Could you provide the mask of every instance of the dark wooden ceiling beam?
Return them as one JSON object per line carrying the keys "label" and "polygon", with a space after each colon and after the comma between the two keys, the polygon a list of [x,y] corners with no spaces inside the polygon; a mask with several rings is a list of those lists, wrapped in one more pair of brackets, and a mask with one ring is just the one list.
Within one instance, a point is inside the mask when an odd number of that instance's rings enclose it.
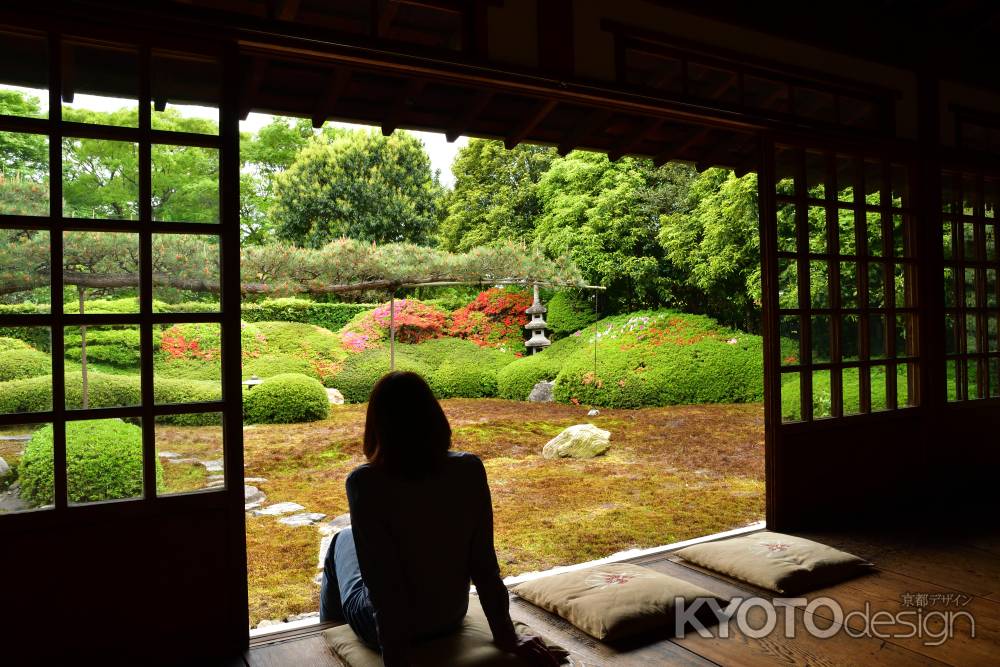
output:
{"label": "dark wooden ceiling beam", "polygon": [[314,128],[320,128],[333,113],[338,102],[343,96],[351,80],[352,72],[346,68],[337,68],[332,74],[328,74],[326,86],[320,95],[313,112],[311,119]]}
{"label": "dark wooden ceiling beam", "polygon": [[609,152],[609,160],[616,161],[634,150],[645,138],[658,129],[663,123],[663,119],[647,118],[635,125],[631,130],[626,132],[622,138],[613,146]]}
{"label": "dark wooden ceiling beam", "polygon": [[505,145],[508,150],[512,149],[522,142],[555,108],[559,102],[552,99],[548,99],[541,102],[536,111],[524,120],[521,124],[508,134],[504,141]]}
{"label": "dark wooden ceiling beam", "polygon": [[559,144],[557,150],[560,156],[565,156],[588,138],[592,134],[602,126],[605,125],[612,115],[610,111],[593,109],[595,110],[588,110],[585,115],[567,134]]}
{"label": "dark wooden ceiling beam", "polygon": [[711,132],[711,128],[705,127],[692,134],[684,141],[678,144],[671,145],[660,151],[653,159],[654,165],[658,167],[673,159],[679,158],[683,159],[683,155],[706,139]]}
{"label": "dark wooden ceiling beam", "polygon": [[481,91],[476,93],[472,101],[466,109],[446,131],[446,138],[448,142],[453,142],[466,131],[468,127],[475,119],[479,117],[492,100],[494,95],[492,91]]}
{"label": "dark wooden ceiling beam", "polygon": [[62,101],[68,104],[72,104],[75,96],[75,71],[72,45],[63,42],[61,53],[62,64],[61,62],[62,77],[60,93]]}
{"label": "dark wooden ceiling beam", "polygon": [[400,93],[393,102],[381,125],[382,134],[389,137],[397,128],[401,117],[406,107],[413,104],[415,98],[420,95],[427,81],[420,79],[410,79],[402,89]]}

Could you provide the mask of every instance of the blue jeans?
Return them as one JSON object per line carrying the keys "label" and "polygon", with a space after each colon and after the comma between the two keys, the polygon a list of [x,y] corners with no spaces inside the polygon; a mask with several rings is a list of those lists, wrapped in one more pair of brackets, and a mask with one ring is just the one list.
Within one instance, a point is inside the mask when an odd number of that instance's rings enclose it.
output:
{"label": "blue jeans", "polygon": [[375,649],[379,648],[378,635],[374,609],[369,598],[368,590],[362,578],[351,527],[346,528],[335,534],[325,559],[320,602],[320,621],[346,622],[364,642]]}

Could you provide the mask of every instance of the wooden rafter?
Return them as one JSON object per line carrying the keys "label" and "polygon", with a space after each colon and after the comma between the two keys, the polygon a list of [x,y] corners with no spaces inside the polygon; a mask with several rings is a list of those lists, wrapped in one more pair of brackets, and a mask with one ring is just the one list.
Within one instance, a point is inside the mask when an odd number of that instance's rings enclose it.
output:
{"label": "wooden rafter", "polygon": [[390,136],[397,128],[401,117],[407,105],[413,103],[413,99],[421,93],[427,82],[421,79],[410,79],[393,102],[381,125],[383,136]]}
{"label": "wooden rafter", "polygon": [[704,141],[711,132],[711,128],[705,127],[690,136],[682,143],[669,146],[654,157],[654,165],[660,166],[672,159],[678,158],[682,158],[687,151]]}
{"label": "wooden rafter", "polygon": [[567,134],[559,144],[558,149],[559,155],[564,156],[575,148],[590,135],[607,123],[611,116],[611,112],[604,110],[588,110],[584,116]]}
{"label": "wooden rafter", "polygon": [[334,111],[337,103],[343,96],[351,80],[351,70],[344,68],[337,68],[333,73],[327,75],[327,84],[318,99],[312,115],[312,123],[314,128],[320,128]]}
{"label": "wooden rafter", "polygon": [[512,149],[524,140],[555,108],[559,102],[552,99],[548,99],[541,102],[539,106],[533,114],[527,118],[507,136],[504,142],[505,146],[508,150]]}
{"label": "wooden rafter", "polygon": [[453,142],[465,132],[470,123],[474,121],[492,101],[494,94],[490,91],[481,91],[476,93],[471,102],[463,113],[452,124],[446,132],[446,138],[448,142]]}
{"label": "wooden rafter", "polygon": [[650,134],[656,131],[663,123],[663,119],[647,118],[626,133],[619,141],[609,152],[609,159],[613,161],[617,161],[623,156],[629,153],[644,139]]}

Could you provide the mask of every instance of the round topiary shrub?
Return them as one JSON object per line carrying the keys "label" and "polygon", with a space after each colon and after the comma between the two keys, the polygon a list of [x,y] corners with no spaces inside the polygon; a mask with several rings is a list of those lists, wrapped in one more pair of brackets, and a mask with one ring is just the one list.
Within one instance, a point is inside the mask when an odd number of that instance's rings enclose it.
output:
{"label": "round topiary shrub", "polygon": [[[335,377],[334,385],[343,395],[346,402],[359,403],[367,401],[375,383],[389,371],[390,355],[387,349],[369,350],[349,357],[340,373]],[[412,357],[407,350],[412,346],[397,345],[395,365],[397,370],[415,372],[427,379],[433,368],[423,361]]]}
{"label": "round topiary shrub", "polygon": [[[70,422],[66,424],[67,479],[69,501],[78,503],[133,497],[143,494],[142,449],[142,432],[140,427],[115,419]],[[44,505],[53,503],[53,432],[51,424],[36,431],[27,445],[19,465],[18,475],[21,486],[21,497],[36,505]],[[156,461],[157,487],[162,483],[163,473],[161,465]]]}
{"label": "round topiary shrub", "polygon": [[0,382],[36,377],[51,373],[51,361],[50,356],[29,347],[21,349],[14,349],[0,353]]}
{"label": "round topiary shrub", "polygon": [[544,305],[548,308],[545,316],[551,339],[558,340],[584,329],[598,319],[592,298],[588,299],[586,295],[579,295],[566,289],[557,293]]}
{"label": "round topiary shrub", "polygon": [[324,419],[329,415],[329,400],[325,389],[319,381],[303,374],[290,373],[273,376],[247,392],[244,397],[244,419],[251,423],[293,423],[314,421]]}

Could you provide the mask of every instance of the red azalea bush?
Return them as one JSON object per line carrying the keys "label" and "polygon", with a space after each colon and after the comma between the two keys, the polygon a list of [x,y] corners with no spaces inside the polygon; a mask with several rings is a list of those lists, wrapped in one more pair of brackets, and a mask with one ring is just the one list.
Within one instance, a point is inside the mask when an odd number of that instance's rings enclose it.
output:
{"label": "red azalea bush", "polygon": [[[211,323],[189,323],[174,325],[163,331],[160,340],[160,347],[166,359],[171,360],[184,359],[206,361],[213,361],[221,358],[221,338],[219,325]],[[242,357],[246,359],[259,357],[267,340],[253,325],[241,323],[241,337]]]}
{"label": "red azalea bush", "polygon": [[523,343],[523,328],[529,319],[525,311],[532,304],[532,297],[527,292],[514,288],[493,288],[480,293],[470,304],[452,312],[449,335],[470,340],[481,346],[499,347],[504,346],[519,350]]}
{"label": "red azalea bush", "polygon": [[446,330],[447,313],[438,307],[413,299],[401,299],[394,302],[394,313],[390,316],[390,303],[383,304],[371,311],[361,314],[348,323],[341,332],[341,341],[347,351],[356,352],[379,348],[389,337],[390,318],[396,328],[396,341],[403,343],[418,343],[443,336]]}

